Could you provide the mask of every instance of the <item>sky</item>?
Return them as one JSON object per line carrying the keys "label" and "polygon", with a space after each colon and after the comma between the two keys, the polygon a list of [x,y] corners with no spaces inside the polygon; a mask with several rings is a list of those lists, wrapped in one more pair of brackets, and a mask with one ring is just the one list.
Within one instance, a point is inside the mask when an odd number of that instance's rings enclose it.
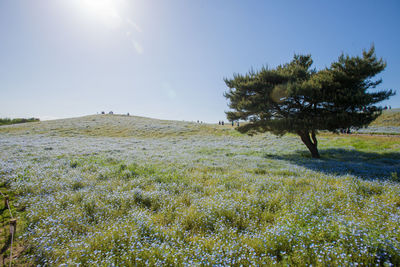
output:
{"label": "sky", "polygon": [[311,54],[317,69],[328,67],[342,53],[355,56],[375,45],[377,56],[387,61],[387,67],[378,77],[384,80],[378,89],[394,89],[398,94],[382,104],[400,109],[400,53],[398,47],[400,40],[400,1],[336,1],[320,0],[316,1],[220,0],[70,0],[0,0],[0,118],[37,117],[43,120],[81,116],[98,113],[102,111],[173,120],[214,122],[226,119],[227,101],[222,93],[228,91],[223,78],[232,78],[234,73],[245,73],[252,69],[258,70],[263,66],[275,67],[290,61],[294,54]]}

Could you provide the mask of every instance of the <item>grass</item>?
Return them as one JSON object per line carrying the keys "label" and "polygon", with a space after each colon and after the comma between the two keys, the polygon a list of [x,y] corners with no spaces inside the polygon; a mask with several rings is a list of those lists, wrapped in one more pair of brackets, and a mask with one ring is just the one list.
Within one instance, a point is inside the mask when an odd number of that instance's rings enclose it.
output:
{"label": "grass", "polygon": [[[17,223],[16,235],[14,236],[12,241],[13,243],[12,248],[13,258],[17,258],[16,260],[12,260],[14,264],[24,264],[28,262],[21,256],[27,250],[23,241],[19,239],[19,238],[27,226],[27,222],[25,219],[25,207],[20,205],[16,206],[16,197],[13,191],[9,187],[6,183],[2,182],[0,184],[1,197],[0,210],[0,245],[1,243],[0,252],[0,262],[3,264],[9,264],[9,260],[11,251],[11,241],[12,237],[10,233],[10,220],[14,218],[18,218]],[[8,197],[8,205],[6,205],[4,197]]]}
{"label": "grass", "polygon": [[330,147],[337,147],[351,149],[355,149],[359,151],[374,151],[383,152],[386,150],[397,150],[400,146],[398,137],[394,135],[386,136],[364,135],[347,135],[327,134],[323,134],[320,139],[322,138],[323,142],[319,148],[322,149]]}
{"label": "grass", "polygon": [[[66,120],[43,122],[33,125],[17,125],[0,130],[1,149],[0,156],[0,180],[8,185],[7,190],[13,194],[16,207],[25,207],[25,211],[15,213],[25,221],[19,240],[29,248],[20,256],[20,260],[42,265],[81,264],[85,266],[174,265],[280,265],[317,265],[400,265],[400,187],[398,176],[400,165],[399,136],[351,136],[321,134],[319,140],[322,159],[311,159],[297,136],[287,135],[280,138],[267,134],[250,137],[236,133],[230,126],[207,125],[194,123],[153,120],[136,117],[99,115]],[[95,132],[96,128],[110,130],[106,132]],[[93,129],[93,134],[87,134],[86,129]]]}

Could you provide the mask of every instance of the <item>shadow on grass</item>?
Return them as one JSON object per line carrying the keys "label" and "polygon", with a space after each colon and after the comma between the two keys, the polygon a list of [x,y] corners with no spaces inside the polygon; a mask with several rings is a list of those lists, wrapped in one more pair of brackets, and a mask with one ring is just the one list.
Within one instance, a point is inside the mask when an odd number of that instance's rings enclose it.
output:
{"label": "shadow on grass", "polygon": [[342,175],[349,174],[357,176],[363,179],[377,179],[381,180],[394,179],[400,175],[400,153],[398,152],[381,153],[365,152],[356,150],[338,149],[322,149],[320,151],[321,159],[312,159],[308,151],[297,151],[291,154],[284,155],[264,154],[265,158],[282,160],[290,162],[297,165],[303,166],[312,170],[322,172],[328,174]]}

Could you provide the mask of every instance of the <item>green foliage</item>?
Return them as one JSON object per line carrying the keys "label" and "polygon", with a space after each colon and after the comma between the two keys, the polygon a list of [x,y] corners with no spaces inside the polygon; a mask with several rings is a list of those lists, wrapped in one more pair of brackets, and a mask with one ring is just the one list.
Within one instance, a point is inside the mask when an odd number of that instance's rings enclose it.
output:
{"label": "green foliage", "polygon": [[398,176],[397,172],[393,172],[392,174],[391,172],[391,180],[395,182],[400,182],[400,180]]}
{"label": "green foliage", "polygon": [[70,167],[72,168],[76,168],[78,166],[79,162],[75,160],[71,161],[70,162]]}
{"label": "green foliage", "polygon": [[362,57],[353,57],[342,55],[328,68],[318,71],[311,68],[313,62],[310,55],[295,55],[291,62],[280,66],[274,69],[263,68],[258,72],[252,71],[245,75],[235,74],[233,79],[225,79],[225,83],[229,87],[229,91],[224,94],[229,101],[229,107],[233,110],[226,113],[229,120],[247,120],[251,122],[238,127],[239,131],[245,133],[263,132],[268,131],[278,135],[289,133],[298,134],[311,152],[313,157],[318,157],[316,134],[318,130],[327,130],[333,132],[337,132],[341,129],[352,127],[360,128],[369,124],[381,114],[382,107],[374,105],[396,93],[391,90],[386,90],[370,92],[368,90],[373,89],[382,82],[382,80],[372,81],[373,77],[385,69],[386,63],[381,59],[376,59],[373,46],[369,51],[363,51]]}
{"label": "green foliage", "polygon": [[6,118],[0,118],[0,126],[3,125],[7,125],[23,123],[30,122],[36,122],[41,121],[37,118],[27,118],[29,119],[21,118],[12,119]]}

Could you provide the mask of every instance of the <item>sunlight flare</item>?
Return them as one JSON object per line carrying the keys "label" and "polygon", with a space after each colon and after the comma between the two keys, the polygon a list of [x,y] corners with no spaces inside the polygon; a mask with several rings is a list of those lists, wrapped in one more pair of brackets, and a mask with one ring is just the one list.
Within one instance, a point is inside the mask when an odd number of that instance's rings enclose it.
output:
{"label": "sunlight flare", "polygon": [[118,10],[117,1],[109,0],[83,0],[78,2],[83,11],[89,16],[91,16],[97,19],[101,20],[109,26],[112,27],[119,27],[122,21],[120,14]]}

